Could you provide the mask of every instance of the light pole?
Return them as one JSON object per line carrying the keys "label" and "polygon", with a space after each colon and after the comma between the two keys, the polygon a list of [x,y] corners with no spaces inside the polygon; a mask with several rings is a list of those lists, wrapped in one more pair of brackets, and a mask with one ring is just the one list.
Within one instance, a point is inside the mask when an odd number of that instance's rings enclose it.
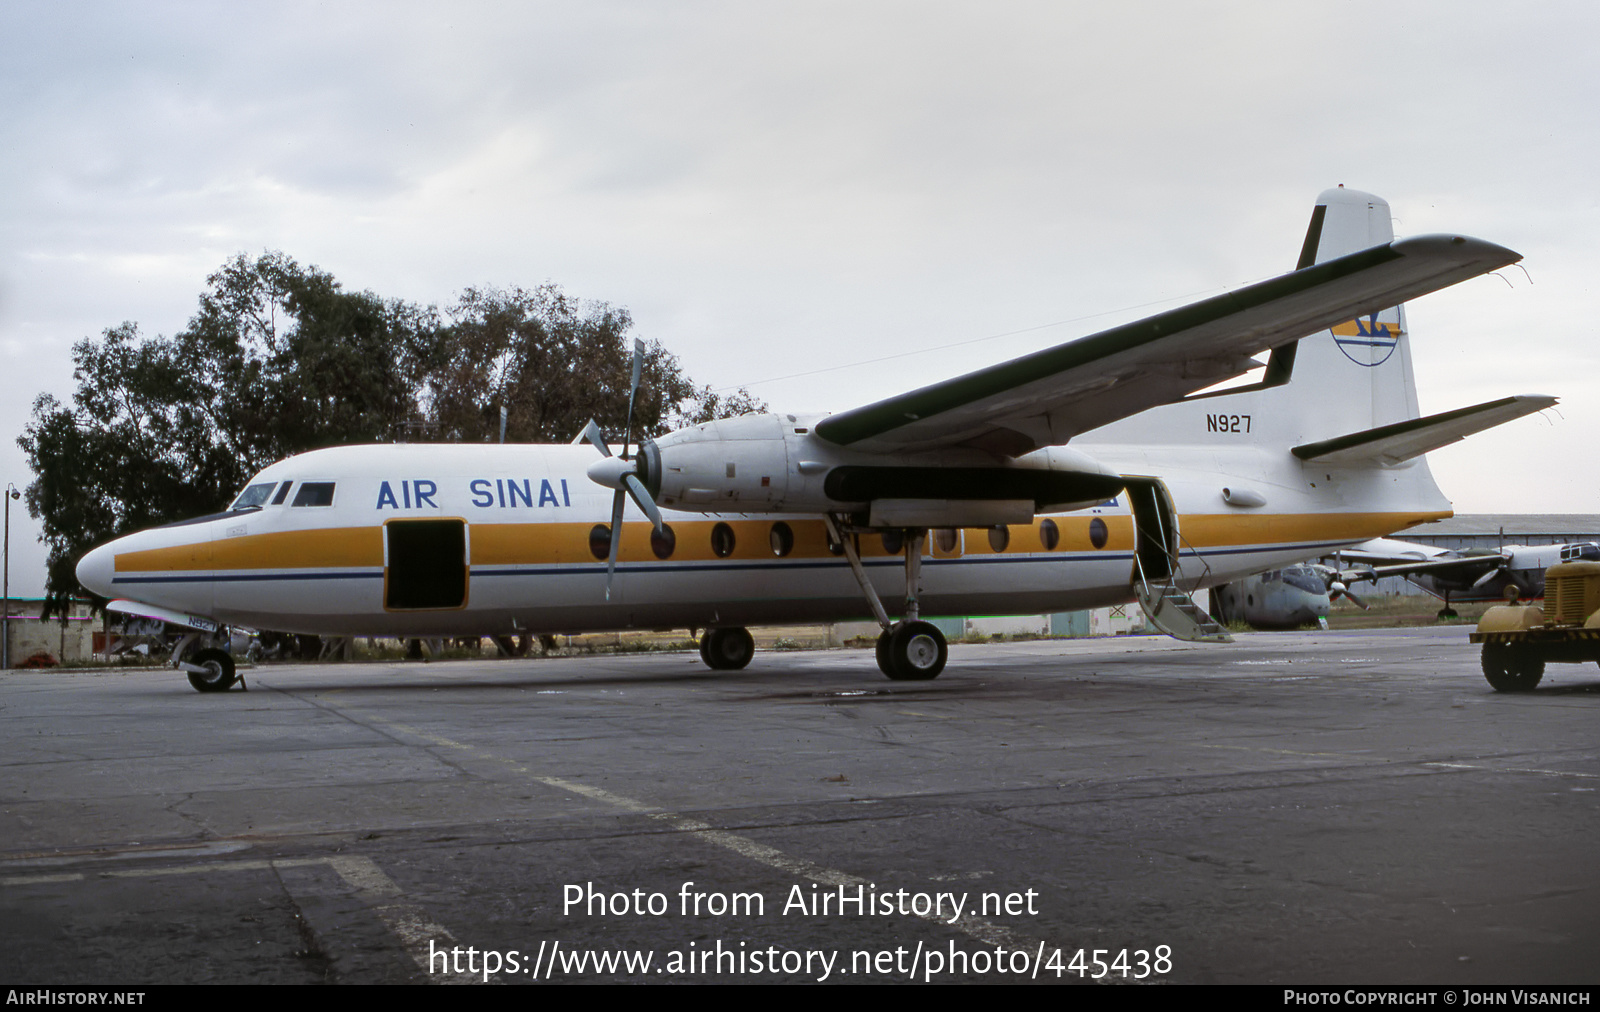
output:
{"label": "light pole", "polygon": [[4,493],[3,591],[0,591],[0,670],[8,670],[10,666],[9,661],[9,512],[11,501],[20,497],[20,493],[13,484],[8,483]]}

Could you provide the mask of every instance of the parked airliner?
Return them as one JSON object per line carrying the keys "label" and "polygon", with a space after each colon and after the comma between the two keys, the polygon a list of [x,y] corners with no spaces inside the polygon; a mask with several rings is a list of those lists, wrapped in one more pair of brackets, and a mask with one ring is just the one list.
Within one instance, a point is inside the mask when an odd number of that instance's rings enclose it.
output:
{"label": "parked airliner", "polygon": [[[226,690],[236,679],[222,632],[229,625],[314,634],[458,636],[684,627],[703,631],[701,654],[713,668],[742,668],[754,649],[746,626],[875,618],[881,627],[877,662],[891,679],[935,678],[946,663],[946,640],[922,615],[1042,613],[1140,601],[1158,627],[1187,638],[1226,639],[1191,603],[1189,593],[1452,515],[1422,456],[1429,450],[1553,404],[1555,398],[1527,394],[1420,417],[1402,302],[1515,263],[1518,253],[1458,234],[1394,239],[1387,203],[1342,186],[1319,196],[1296,269],[1280,277],[835,415],[767,412],[693,426],[614,452],[593,425],[571,445],[390,445],[337,447],[297,455],[262,469],[224,512],[123,537],[89,552],[78,565],[79,581],[123,611],[179,622],[191,628],[172,660],[201,691]],[[1263,367],[1259,380],[1219,391],[1210,389]]]}

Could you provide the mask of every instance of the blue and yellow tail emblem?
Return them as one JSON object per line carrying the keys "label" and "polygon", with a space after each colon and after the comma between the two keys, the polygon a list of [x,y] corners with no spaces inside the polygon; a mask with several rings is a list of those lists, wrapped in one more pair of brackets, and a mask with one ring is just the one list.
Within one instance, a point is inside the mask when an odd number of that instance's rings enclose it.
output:
{"label": "blue and yellow tail emblem", "polygon": [[1363,318],[1358,318],[1336,325],[1331,329],[1335,342],[1346,357],[1356,364],[1369,368],[1381,365],[1391,356],[1399,340],[1403,336],[1398,319],[1380,320],[1378,312]]}

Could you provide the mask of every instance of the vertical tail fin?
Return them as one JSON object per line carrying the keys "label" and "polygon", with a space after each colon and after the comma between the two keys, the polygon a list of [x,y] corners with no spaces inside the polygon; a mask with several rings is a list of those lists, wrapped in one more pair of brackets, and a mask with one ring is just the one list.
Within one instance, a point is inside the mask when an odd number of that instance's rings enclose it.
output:
{"label": "vertical tail fin", "polygon": [[[1260,382],[1160,407],[1102,429],[1098,435],[1107,438],[1173,444],[1215,445],[1218,418],[1227,417],[1229,432],[1249,431],[1253,445],[1282,450],[1302,444],[1417,418],[1419,413],[1403,308],[1398,306],[1338,325],[1273,351]],[[1296,270],[1395,241],[1388,203],[1380,197],[1340,186],[1323,192],[1318,198],[1300,249]]]}
{"label": "vertical tail fin", "polygon": [[[1397,306],[1347,322],[1300,342],[1296,378],[1321,391],[1318,398],[1324,402],[1323,418],[1315,423],[1330,435],[1405,421],[1420,415],[1403,306]],[[1303,267],[1395,241],[1389,204],[1380,197],[1340,186],[1323,192],[1317,201],[1297,266]]]}

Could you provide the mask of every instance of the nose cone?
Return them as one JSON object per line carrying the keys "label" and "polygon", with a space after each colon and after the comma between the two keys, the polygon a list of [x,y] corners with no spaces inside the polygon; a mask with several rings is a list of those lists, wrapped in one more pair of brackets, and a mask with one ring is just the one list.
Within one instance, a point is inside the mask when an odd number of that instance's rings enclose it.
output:
{"label": "nose cone", "polygon": [[115,596],[112,585],[112,579],[114,564],[114,542],[93,549],[80,560],[76,569],[76,575],[80,584],[94,593],[103,597],[110,598]]}

